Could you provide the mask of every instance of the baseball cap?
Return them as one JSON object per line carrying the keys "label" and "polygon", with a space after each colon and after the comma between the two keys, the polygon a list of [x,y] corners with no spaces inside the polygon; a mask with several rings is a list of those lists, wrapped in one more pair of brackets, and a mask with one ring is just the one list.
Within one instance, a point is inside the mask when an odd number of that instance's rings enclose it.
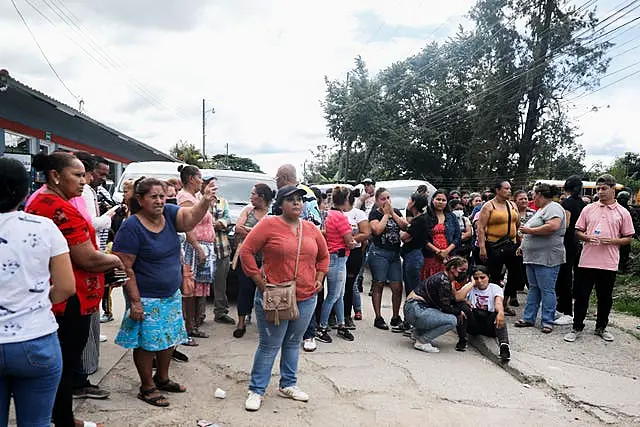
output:
{"label": "baseball cap", "polygon": [[361,184],[366,185],[375,185],[376,182],[373,179],[369,178],[365,178],[367,179],[362,180]]}
{"label": "baseball cap", "polygon": [[299,194],[300,196],[304,196],[307,192],[303,189],[298,188],[295,186],[284,186],[278,190],[276,198],[276,204],[281,205],[285,198],[295,194]]}

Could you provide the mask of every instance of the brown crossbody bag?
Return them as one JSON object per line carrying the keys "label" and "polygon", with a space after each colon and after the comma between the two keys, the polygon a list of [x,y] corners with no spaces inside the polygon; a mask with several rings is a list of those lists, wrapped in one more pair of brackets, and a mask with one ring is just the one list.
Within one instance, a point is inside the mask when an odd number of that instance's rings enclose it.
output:
{"label": "brown crossbody bag", "polygon": [[299,224],[298,243],[296,259],[295,271],[293,280],[276,284],[266,283],[263,295],[263,309],[267,321],[279,325],[280,321],[285,320],[294,320],[299,317],[299,313],[296,296],[296,283],[298,271],[303,229],[301,220]]}

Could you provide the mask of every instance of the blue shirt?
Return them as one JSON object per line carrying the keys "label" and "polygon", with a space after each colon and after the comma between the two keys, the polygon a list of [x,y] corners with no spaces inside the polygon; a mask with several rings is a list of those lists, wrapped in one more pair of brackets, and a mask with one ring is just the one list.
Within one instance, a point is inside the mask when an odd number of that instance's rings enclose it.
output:
{"label": "blue shirt", "polygon": [[181,250],[176,228],[176,222],[179,206],[166,204],[164,209],[165,227],[161,232],[155,233],[148,230],[134,214],[123,223],[116,236],[113,246],[113,252],[120,252],[137,256],[133,265],[137,286],[141,297],[150,298],[164,298],[172,296],[180,288],[182,281],[182,275]]}

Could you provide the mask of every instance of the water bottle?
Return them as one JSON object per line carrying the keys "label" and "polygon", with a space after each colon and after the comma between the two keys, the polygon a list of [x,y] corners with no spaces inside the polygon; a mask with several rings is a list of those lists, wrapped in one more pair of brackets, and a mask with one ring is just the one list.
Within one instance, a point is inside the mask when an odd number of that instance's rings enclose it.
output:
{"label": "water bottle", "polygon": [[[595,237],[599,239],[601,234],[601,225],[602,224],[598,223],[593,233]],[[599,245],[600,243],[598,239],[596,242],[593,242],[594,245]]]}

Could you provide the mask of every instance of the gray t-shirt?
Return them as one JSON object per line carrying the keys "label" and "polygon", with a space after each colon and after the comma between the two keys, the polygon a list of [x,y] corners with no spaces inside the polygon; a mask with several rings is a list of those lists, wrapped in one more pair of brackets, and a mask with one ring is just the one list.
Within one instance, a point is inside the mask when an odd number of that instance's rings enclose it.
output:
{"label": "gray t-shirt", "polygon": [[555,202],[551,202],[545,207],[537,211],[534,216],[530,218],[524,226],[534,228],[545,224],[554,218],[561,218],[561,224],[560,228],[550,235],[533,235],[529,234],[525,235],[521,245],[523,254],[523,264],[535,264],[550,267],[556,266],[566,262],[566,256],[564,244],[564,237],[566,229],[565,222],[565,212],[561,205]]}

